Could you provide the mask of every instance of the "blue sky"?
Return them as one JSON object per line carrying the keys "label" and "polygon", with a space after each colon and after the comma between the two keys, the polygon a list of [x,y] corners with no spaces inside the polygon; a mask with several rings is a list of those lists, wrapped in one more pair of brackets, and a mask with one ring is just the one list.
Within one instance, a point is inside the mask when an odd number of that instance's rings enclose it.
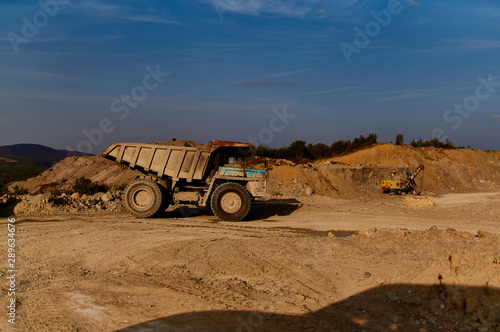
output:
{"label": "blue sky", "polygon": [[275,147],[287,145],[298,139],[329,144],[340,139],[349,139],[374,132],[382,142],[394,141],[398,133],[404,133],[406,143],[418,138],[449,137],[455,144],[500,151],[500,4],[496,1],[454,1],[274,0],[113,1],[42,0],[40,1],[0,1],[0,144],[33,143],[99,153],[113,142],[144,142],[168,140],[174,137],[204,143],[212,139],[256,142]]}

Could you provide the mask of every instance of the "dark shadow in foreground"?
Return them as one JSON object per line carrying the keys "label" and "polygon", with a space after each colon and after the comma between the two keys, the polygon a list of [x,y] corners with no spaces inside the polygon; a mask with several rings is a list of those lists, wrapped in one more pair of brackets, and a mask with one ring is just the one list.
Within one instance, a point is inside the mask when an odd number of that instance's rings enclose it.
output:
{"label": "dark shadow in foreground", "polygon": [[270,200],[261,201],[257,200],[253,202],[251,209],[249,213],[244,219],[244,221],[250,221],[267,219],[274,216],[286,216],[290,215],[297,210],[302,207],[302,203],[295,199],[268,199]]}
{"label": "dark shadow in foreground", "polygon": [[[257,200],[253,202],[249,214],[241,221],[252,221],[266,219],[275,216],[287,216],[291,214],[302,206],[302,203],[295,199],[272,199],[268,200],[262,201]],[[158,217],[167,218],[186,218],[204,215],[214,215],[209,207],[200,207],[185,205],[181,205],[163,213]]]}
{"label": "dark shadow in foreground", "polygon": [[14,209],[15,207],[21,200],[17,198],[11,197],[10,197],[4,202],[0,202],[0,217],[4,218],[6,217],[10,217],[14,216]]}
{"label": "dark shadow in foreground", "polygon": [[237,331],[245,332],[268,331],[448,331],[474,330],[498,331],[500,327],[500,289],[483,287],[450,286],[438,285],[434,286],[401,284],[380,286],[352,296],[342,301],[337,302],[317,311],[300,316],[270,313],[258,311],[210,311],[189,313],[170,316],[124,328],[119,332],[158,331]]}

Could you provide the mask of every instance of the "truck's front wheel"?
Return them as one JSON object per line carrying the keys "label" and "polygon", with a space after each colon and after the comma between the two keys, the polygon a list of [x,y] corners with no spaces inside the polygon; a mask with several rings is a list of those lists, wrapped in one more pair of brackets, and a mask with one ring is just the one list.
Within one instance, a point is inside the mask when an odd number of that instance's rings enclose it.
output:
{"label": "truck's front wheel", "polygon": [[228,182],[222,184],[214,190],[211,200],[211,208],[214,214],[222,220],[225,221],[241,221],[248,213],[251,206],[251,200],[250,195],[244,187],[236,183]]}
{"label": "truck's front wheel", "polygon": [[150,179],[142,178],[138,178],[129,183],[124,192],[124,206],[129,213],[138,218],[147,218],[155,215],[165,210],[165,198],[164,189],[156,182]]}

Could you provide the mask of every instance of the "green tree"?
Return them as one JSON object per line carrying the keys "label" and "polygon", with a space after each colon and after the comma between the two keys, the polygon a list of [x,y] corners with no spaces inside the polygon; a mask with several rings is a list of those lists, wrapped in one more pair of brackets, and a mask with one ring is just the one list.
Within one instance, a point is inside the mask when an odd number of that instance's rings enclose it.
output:
{"label": "green tree", "polygon": [[396,138],[395,145],[403,145],[404,141],[404,137],[403,134],[397,134]]}
{"label": "green tree", "polygon": [[339,156],[345,154],[347,151],[350,143],[349,141],[339,140],[339,141],[332,143],[332,145],[330,147],[331,154],[334,156]]}
{"label": "green tree", "polygon": [[323,143],[318,143],[314,145],[313,144],[309,144],[307,145],[307,149],[309,154],[313,160],[322,159],[324,159],[330,157],[331,155],[330,147]]}
{"label": "green tree", "polygon": [[416,147],[431,147],[447,149],[456,149],[456,146],[448,139],[446,139],[445,143],[444,143],[437,138],[435,137],[431,139],[424,141],[421,138],[417,141],[413,140],[410,144],[411,146]]}
{"label": "green tree", "polygon": [[297,140],[293,142],[292,142],[288,148],[288,155],[289,159],[303,160],[304,159],[310,159],[311,156],[309,154],[306,146],[306,142],[301,140]]}

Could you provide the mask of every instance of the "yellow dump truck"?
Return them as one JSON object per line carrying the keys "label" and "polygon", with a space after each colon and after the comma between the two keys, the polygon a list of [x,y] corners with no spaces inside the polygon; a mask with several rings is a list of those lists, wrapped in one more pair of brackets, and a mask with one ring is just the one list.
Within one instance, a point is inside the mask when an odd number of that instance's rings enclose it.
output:
{"label": "yellow dump truck", "polygon": [[242,161],[252,145],[248,143],[221,141],[212,141],[207,144],[195,147],[153,144],[127,143],[115,143],[102,152],[101,156],[142,172],[145,176],[137,178],[128,184],[124,191],[124,207],[132,215],[139,218],[151,217],[165,211],[169,204],[193,204],[199,206],[210,206],[214,214],[224,221],[239,221],[247,215],[254,199],[264,197],[266,193],[267,173],[265,169],[250,169],[242,167]]}

